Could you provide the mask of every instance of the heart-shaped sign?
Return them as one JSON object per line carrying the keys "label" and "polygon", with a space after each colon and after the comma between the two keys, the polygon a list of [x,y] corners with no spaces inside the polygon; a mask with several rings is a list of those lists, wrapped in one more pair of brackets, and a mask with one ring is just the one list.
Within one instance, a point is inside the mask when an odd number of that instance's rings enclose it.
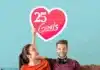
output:
{"label": "heart-shaped sign", "polygon": [[54,8],[50,10],[49,10],[45,7],[40,6],[40,7],[33,8],[30,14],[30,22],[32,25],[33,26],[34,26],[37,32],[37,35],[42,39],[45,41],[47,41],[51,40],[57,36],[63,31],[67,24],[67,19],[68,21],[67,15],[62,9],[58,8]]}

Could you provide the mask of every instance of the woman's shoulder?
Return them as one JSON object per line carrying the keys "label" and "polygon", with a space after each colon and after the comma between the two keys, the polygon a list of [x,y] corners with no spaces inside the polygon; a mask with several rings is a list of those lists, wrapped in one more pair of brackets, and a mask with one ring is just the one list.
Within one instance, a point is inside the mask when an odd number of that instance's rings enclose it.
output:
{"label": "woman's shoulder", "polygon": [[41,62],[47,63],[49,62],[45,59],[42,59]]}
{"label": "woman's shoulder", "polygon": [[40,65],[44,65],[42,66],[48,65],[48,61],[46,59],[42,59]]}
{"label": "woman's shoulder", "polygon": [[25,64],[21,66],[21,70],[26,70],[27,67],[28,69],[28,65]]}

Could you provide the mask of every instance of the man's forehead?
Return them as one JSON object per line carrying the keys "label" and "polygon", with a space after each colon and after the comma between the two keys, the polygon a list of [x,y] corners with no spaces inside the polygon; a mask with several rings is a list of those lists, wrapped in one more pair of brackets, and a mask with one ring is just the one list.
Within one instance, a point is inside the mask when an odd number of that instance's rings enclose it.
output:
{"label": "man's forehead", "polygon": [[66,44],[59,44],[58,43],[57,48],[67,48]]}

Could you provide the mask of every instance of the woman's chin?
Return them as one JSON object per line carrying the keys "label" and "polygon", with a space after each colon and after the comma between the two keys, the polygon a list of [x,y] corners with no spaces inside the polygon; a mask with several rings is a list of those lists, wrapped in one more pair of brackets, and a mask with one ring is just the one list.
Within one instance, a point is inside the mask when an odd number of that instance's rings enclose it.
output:
{"label": "woman's chin", "polygon": [[37,54],[36,59],[44,59],[44,57],[39,55],[38,56]]}

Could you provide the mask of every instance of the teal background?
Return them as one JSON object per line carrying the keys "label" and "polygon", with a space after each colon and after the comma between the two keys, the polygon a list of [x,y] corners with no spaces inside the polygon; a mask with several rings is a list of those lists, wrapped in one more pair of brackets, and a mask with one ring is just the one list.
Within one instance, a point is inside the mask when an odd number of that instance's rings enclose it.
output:
{"label": "teal background", "polygon": [[45,6],[49,9],[57,7],[62,8],[68,15],[68,25],[62,33],[54,39],[48,42],[44,42],[44,41],[37,37],[37,43],[38,51],[39,51],[41,55],[50,57],[55,58],[56,58],[56,49],[55,45],[56,41],[60,40],[61,39],[67,39],[69,42],[69,51],[68,56],[79,61],[81,65],[82,64],[100,64],[100,25],[100,0],[0,0],[0,67],[18,67],[18,56],[22,49],[25,44],[30,43],[31,43],[32,37],[31,33],[31,29],[29,21],[29,14],[32,8],[36,7],[37,6]]}

